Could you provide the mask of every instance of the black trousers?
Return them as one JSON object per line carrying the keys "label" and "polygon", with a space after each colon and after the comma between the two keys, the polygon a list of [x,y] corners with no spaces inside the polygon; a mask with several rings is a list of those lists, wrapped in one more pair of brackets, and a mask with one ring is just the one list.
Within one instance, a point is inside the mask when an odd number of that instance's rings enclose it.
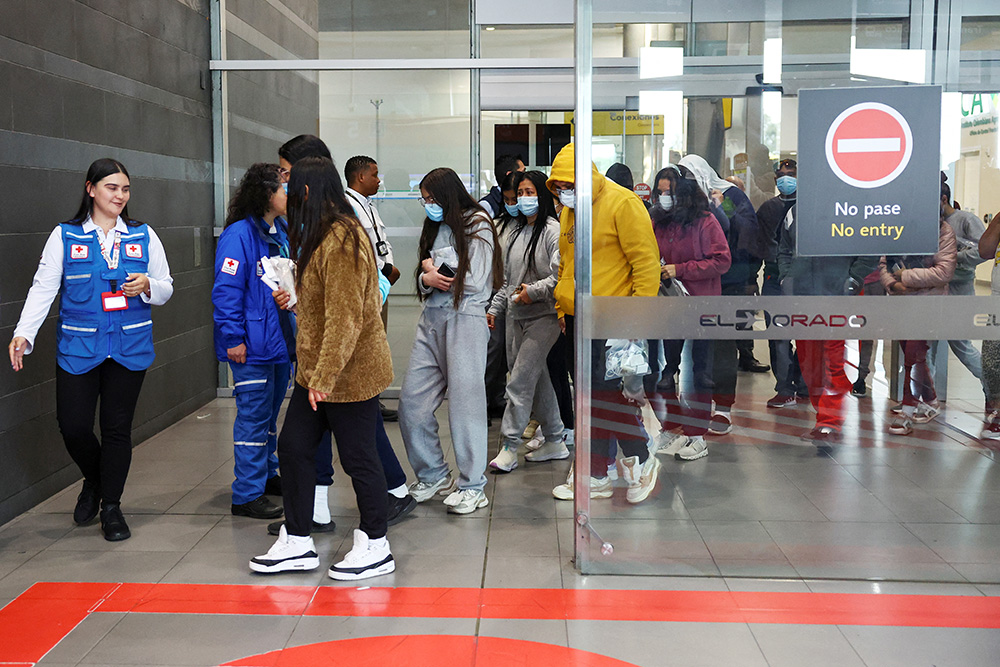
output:
{"label": "black trousers", "polygon": [[[717,408],[726,411],[734,405],[736,398],[738,362],[738,350],[737,341],[732,339],[716,340],[714,346],[713,374],[714,388],[713,398]],[[721,295],[741,295],[745,293],[743,283],[733,285],[723,285]]]}
{"label": "black trousers", "polygon": [[567,343],[565,334],[561,334],[547,355],[547,365],[552,386],[555,391],[564,428],[571,429],[575,428],[574,400],[570,383],[570,371],[567,365]]}
{"label": "black trousers", "polygon": [[[57,366],[56,378],[57,420],[68,452],[86,479],[100,488],[103,503],[120,503],[130,465],[132,450],[131,429],[135,409],[146,371],[131,371],[112,359],[108,359],[87,373],[75,375]],[[99,421],[101,436],[99,441],[94,432],[94,422],[99,397],[100,401]]]}
{"label": "black trousers", "polygon": [[277,448],[282,476],[283,496],[287,533],[304,537],[310,534],[315,488],[316,466],[316,452],[325,431],[330,431],[336,443],[341,465],[352,480],[360,513],[360,528],[372,539],[384,538],[387,528],[387,485],[375,442],[376,425],[380,410],[377,396],[362,402],[340,403],[319,403],[315,412],[309,404],[307,389],[295,383],[278,441]]}

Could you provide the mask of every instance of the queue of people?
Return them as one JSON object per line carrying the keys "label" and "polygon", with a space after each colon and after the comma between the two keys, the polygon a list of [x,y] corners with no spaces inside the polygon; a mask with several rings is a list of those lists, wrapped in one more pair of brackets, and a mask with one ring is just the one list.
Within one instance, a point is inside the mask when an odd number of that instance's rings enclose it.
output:
{"label": "queue of people", "polygon": [[[378,399],[394,377],[386,331],[388,293],[401,277],[384,224],[372,202],[380,184],[376,160],[355,155],[344,166],[345,183],[324,142],[302,134],[280,147],[278,164],[258,163],[248,167],[233,195],[217,248],[212,296],[216,355],[231,371],[235,396],[233,514],[266,521],[276,540],[267,552],[249,560],[249,569],[261,573],[315,570],[321,561],[311,534],[334,530],[327,495],[333,480],[333,445],[352,484],[361,516],[350,550],[327,570],[330,577],[351,582],[395,571],[387,528],[408,516],[417,504],[439,499],[449,514],[468,515],[488,506],[486,471],[507,474],[518,469],[522,436],[535,432],[523,460],[535,464],[567,459],[575,438],[571,382],[589,383],[593,414],[590,434],[589,497],[610,499],[615,479],[624,479],[628,503],[642,503],[657,487],[662,453],[687,463],[709,456],[709,439],[731,433],[739,370],[771,370],[776,392],[765,407],[782,410],[807,397],[816,412],[816,425],[802,438],[820,443],[840,439],[847,393],[864,396],[871,351],[862,344],[858,380],[852,385],[845,372],[845,341],[770,341],[770,366],[748,364],[734,341],[639,340],[647,368],[637,383],[613,371],[606,340],[591,341],[591,376],[574,379],[576,178],[572,143],[559,151],[548,176],[507,155],[498,160],[497,187],[478,203],[451,168],[432,169],[419,184],[424,217],[414,279],[422,307],[399,399],[400,434],[415,479],[408,481],[383,424],[392,417]],[[689,155],[656,173],[649,208],[627,186],[632,176],[616,164],[607,177],[592,168],[592,279],[594,296],[743,295],[763,265],[763,295],[918,294],[967,294],[977,259],[999,257],[1000,214],[986,227],[949,206],[950,192],[943,180],[939,251],[930,257],[804,257],[796,254],[796,163],[785,159],[774,166],[777,195],[755,210],[737,182],[723,180],[701,156]],[[146,370],[153,361],[151,306],[166,304],[174,289],[163,247],[152,228],[129,217],[130,179],[122,163],[103,158],[90,165],[77,214],[51,232],[9,348],[12,368],[19,371],[56,296],[60,296],[56,376],[57,418],[68,451],[84,477],[73,520],[84,526],[98,517],[106,540],[125,540],[131,535],[120,504],[131,458],[131,423]],[[904,396],[888,432],[904,436],[939,413],[927,341],[903,341]],[[987,340],[980,355],[968,341],[951,341],[954,350],[983,385],[988,422],[981,437],[1000,440],[1000,347]],[[267,287],[262,279],[273,260],[295,263],[293,289]],[[490,386],[499,380],[503,398],[499,442],[489,443]],[[446,398],[456,470],[449,469],[435,414]],[[551,490],[556,500],[572,500],[577,492],[572,467],[566,481]],[[660,426],[648,434],[641,410],[648,403]],[[680,377],[684,349],[692,355],[691,381]],[[292,391],[280,433],[277,418],[290,383]],[[101,437],[92,432],[99,399]]]}

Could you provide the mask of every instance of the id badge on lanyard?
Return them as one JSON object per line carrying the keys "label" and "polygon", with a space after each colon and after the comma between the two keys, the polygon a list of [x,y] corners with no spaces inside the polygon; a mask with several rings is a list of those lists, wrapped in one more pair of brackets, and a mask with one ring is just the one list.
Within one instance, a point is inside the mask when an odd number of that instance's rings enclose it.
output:
{"label": "id badge on lanyard", "polygon": [[[102,293],[102,304],[104,312],[119,311],[128,309],[128,305],[127,298],[122,290],[118,289],[116,279],[111,281],[111,291]],[[117,269],[120,258],[121,234],[119,230],[115,230],[115,238],[112,248],[110,252],[106,252],[103,241],[101,245],[102,257],[104,258],[110,271]],[[100,237],[98,239],[100,243]]]}

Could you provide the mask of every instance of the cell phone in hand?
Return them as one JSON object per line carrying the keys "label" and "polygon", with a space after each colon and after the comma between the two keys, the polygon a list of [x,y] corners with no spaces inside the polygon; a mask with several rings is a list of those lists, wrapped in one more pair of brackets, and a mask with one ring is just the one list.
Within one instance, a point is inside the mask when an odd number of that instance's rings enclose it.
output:
{"label": "cell phone in hand", "polygon": [[442,264],[436,268],[441,275],[451,278],[454,278],[456,274],[453,268],[446,264]]}

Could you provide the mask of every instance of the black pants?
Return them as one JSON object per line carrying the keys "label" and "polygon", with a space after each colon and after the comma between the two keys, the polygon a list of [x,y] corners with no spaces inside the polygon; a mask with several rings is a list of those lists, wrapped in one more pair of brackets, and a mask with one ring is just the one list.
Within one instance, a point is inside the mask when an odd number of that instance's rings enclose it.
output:
{"label": "black pants", "polygon": [[[643,423],[640,406],[622,395],[621,379],[606,380],[606,340],[594,338],[591,342],[591,430],[590,434],[591,456],[591,476],[603,478],[609,465],[615,461],[619,446],[626,457],[636,456],[643,464],[649,456],[647,444],[648,438]],[[575,324],[573,316],[565,316],[567,347],[567,359],[572,369],[575,365]],[[578,434],[576,442],[581,442]]]}
{"label": "black pants", "polygon": [[506,409],[506,385],[508,370],[508,364],[506,356],[506,340],[504,316],[497,316],[495,328],[490,331],[490,336],[487,348],[487,363],[484,378],[486,386],[486,392],[488,415],[492,417],[502,417]]}
{"label": "black pants", "polygon": [[352,480],[361,517],[360,528],[372,539],[384,538],[387,527],[387,485],[375,444],[375,431],[380,407],[377,396],[362,402],[344,403],[319,403],[315,412],[309,404],[307,389],[295,383],[277,445],[282,477],[283,495],[287,533],[298,536],[308,536],[310,532],[315,488],[316,452],[325,431],[332,432],[342,467]]}
{"label": "black pants", "polygon": [[565,429],[575,429],[574,400],[570,384],[570,372],[567,364],[566,351],[567,343],[565,334],[560,334],[547,357],[547,365],[551,382],[557,398],[561,419]]}
{"label": "black pants", "polygon": [[[56,372],[57,420],[68,452],[87,480],[100,487],[102,503],[120,503],[130,465],[132,448],[131,433],[134,412],[146,371],[131,371],[113,360],[108,359],[92,370],[80,375],[74,375],[57,366]],[[93,429],[98,397],[100,401],[99,421],[101,437],[99,441]]]}
{"label": "black pants", "polygon": [[[738,357],[737,340],[729,339],[727,340],[716,340],[714,346],[713,374],[714,388],[713,398],[717,409],[727,411],[735,404],[737,385]],[[722,295],[741,295],[745,292],[743,283],[733,285],[722,285]]]}

